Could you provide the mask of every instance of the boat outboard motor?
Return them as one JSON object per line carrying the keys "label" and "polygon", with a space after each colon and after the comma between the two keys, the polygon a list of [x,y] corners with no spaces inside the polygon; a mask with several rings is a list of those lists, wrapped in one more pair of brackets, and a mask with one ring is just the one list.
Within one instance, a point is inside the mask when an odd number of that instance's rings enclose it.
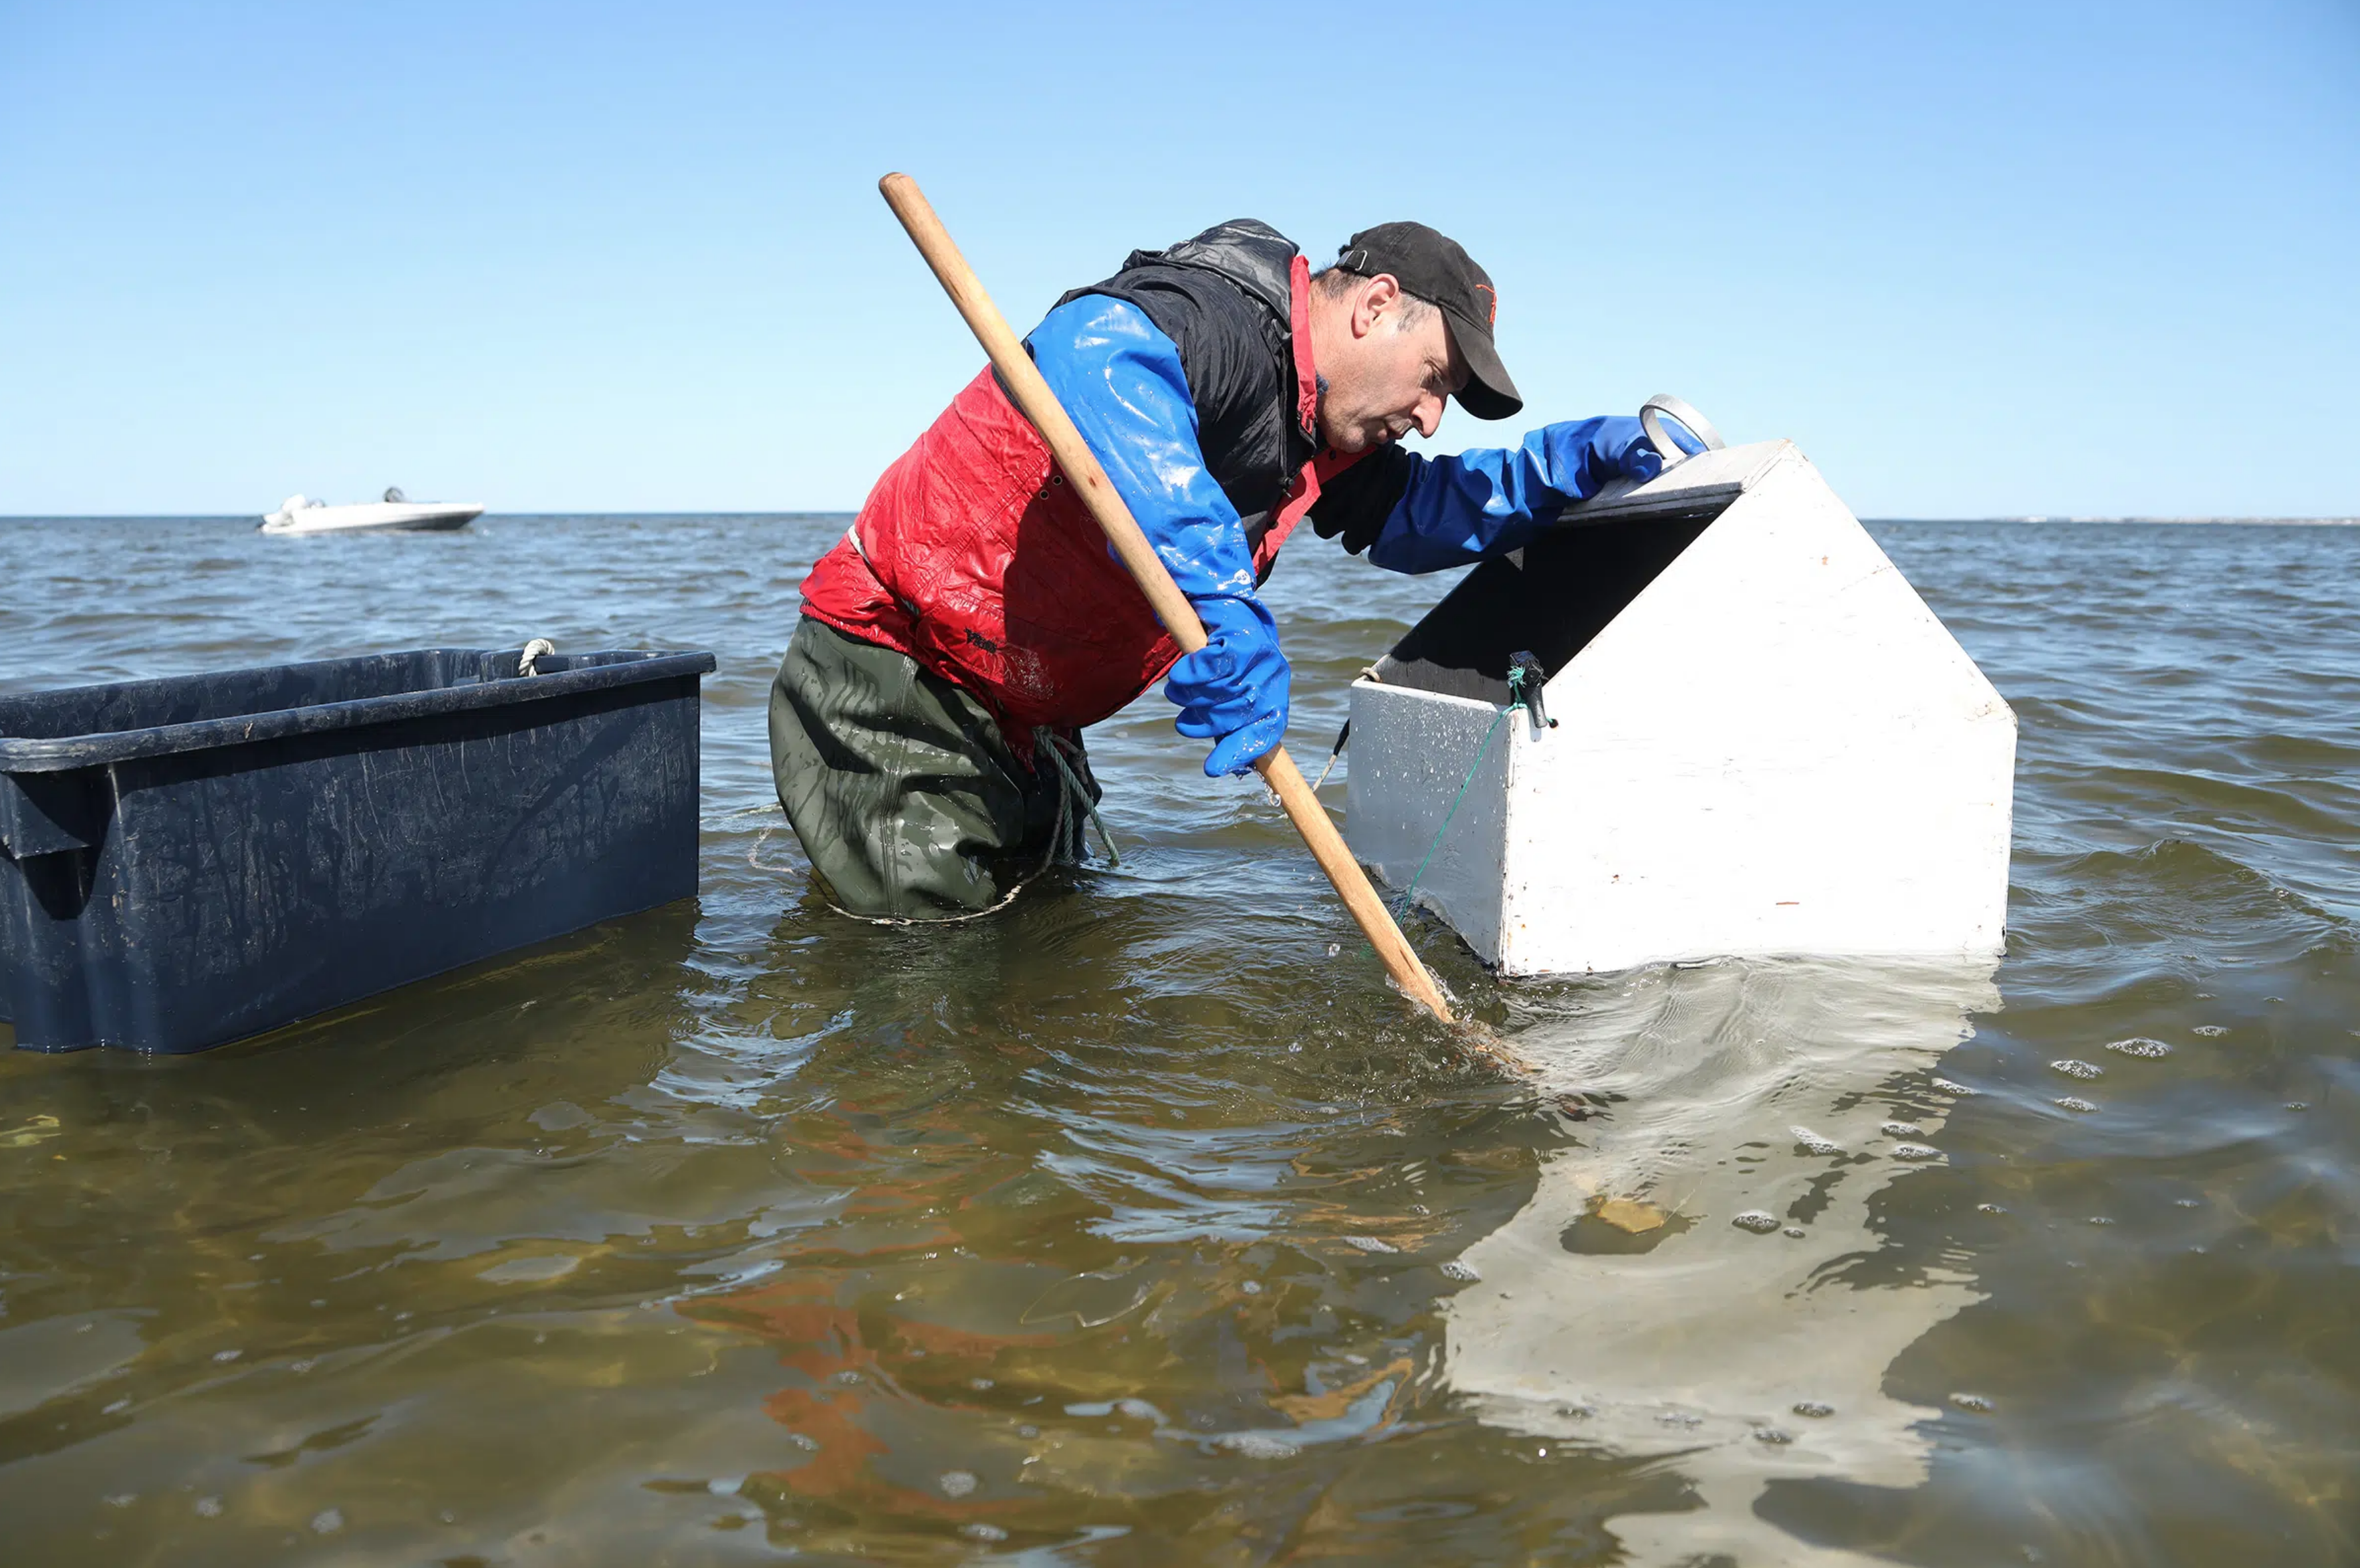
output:
{"label": "boat outboard motor", "polygon": [[397,504],[404,504],[408,501],[406,496],[399,486],[389,487],[384,492],[382,499],[385,503]]}

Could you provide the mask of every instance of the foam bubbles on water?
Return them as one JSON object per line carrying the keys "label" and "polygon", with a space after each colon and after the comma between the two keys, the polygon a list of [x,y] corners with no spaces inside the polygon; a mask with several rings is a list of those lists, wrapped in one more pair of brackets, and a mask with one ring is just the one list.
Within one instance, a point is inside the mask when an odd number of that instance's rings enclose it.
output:
{"label": "foam bubbles on water", "polygon": [[2218,1038],[2229,1032],[2227,1027],[2216,1025],[2195,1026],[2191,1032],[2199,1036],[2208,1038]]}
{"label": "foam bubbles on water", "polygon": [[1891,1151],[1892,1158],[1898,1160],[1918,1162],[1941,1159],[1939,1150],[1926,1145],[1901,1143],[1895,1146]]}
{"label": "foam bubbles on water", "polygon": [[2099,1107],[2093,1103],[2077,1096],[2062,1096],[2052,1102],[2060,1108],[2072,1113],[2082,1114],[2095,1112]]}
{"label": "foam bubbles on water", "polygon": [[1268,1459],[1282,1459],[1295,1456],[1298,1451],[1295,1445],[1280,1438],[1261,1432],[1236,1432],[1224,1435],[1215,1440],[1216,1446],[1252,1458]]}
{"label": "foam bubbles on water", "polygon": [[1466,1282],[1479,1281],[1482,1276],[1473,1266],[1459,1259],[1452,1259],[1440,1265],[1440,1272],[1450,1279]]}
{"label": "foam bubbles on water", "polygon": [[310,1522],[310,1528],[315,1533],[323,1535],[336,1533],[344,1527],[345,1519],[338,1508],[328,1508],[314,1515]]}
{"label": "foam bubbles on water", "polygon": [[2094,1080],[2103,1075],[2103,1069],[2093,1063],[2075,1059],[2066,1059],[2052,1062],[2049,1064],[2051,1070],[2070,1077],[2084,1081]]}
{"label": "foam bubbles on water", "polygon": [[990,1543],[1003,1541],[1008,1539],[1008,1532],[1002,1528],[980,1521],[974,1521],[961,1526],[959,1532],[962,1536],[978,1541]]}
{"label": "foam bubbles on water", "polygon": [[1390,1242],[1373,1236],[1351,1235],[1342,1238],[1349,1244],[1365,1252],[1373,1253],[1396,1253],[1400,1249]]}
{"label": "foam bubbles on water", "polygon": [[1937,1077],[1931,1080],[1931,1086],[1938,1091],[1956,1096],[1974,1096],[1981,1091],[1950,1080]]}
{"label": "foam bubbles on water", "polygon": [[2146,1059],[2159,1059],[2169,1055],[2169,1047],[2162,1041],[2147,1037],[2133,1037],[2127,1039],[2108,1042],[2104,1049],[2125,1056]]}
{"label": "foam bubbles on water", "polygon": [[1994,1401],[1986,1396],[1969,1392],[1953,1392],[1948,1396],[1949,1402],[1959,1410],[1973,1413],[1991,1413],[1995,1408]]}
{"label": "foam bubbles on water", "polygon": [[954,1499],[962,1498],[971,1495],[978,1486],[978,1477],[971,1473],[960,1470],[946,1471],[939,1476],[937,1484],[944,1495]]}
{"label": "foam bubbles on water", "polygon": [[1822,1401],[1807,1399],[1795,1402],[1791,1407],[1793,1414],[1809,1419],[1824,1419],[1834,1415],[1834,1406]]}
{"label": "foam bubbles on water", "polygon": [[1921,1125],[1907,1121],[1892,1120],[1881,1124],[1880,1132],[1885,1136],[1894,1138],[1916,1138],[1924,1136]]}
{"label": "foam bubbles on water", "polygon": [[224,1511],[223,1499],[217,1496],[207,1496],[196,1499],[193,1506],[194,1511],[199,1517],[210,1519],[220,1517]]}
{"label": "foam bubbles on water", "polygon": [[1841,1145],[1804,1127],[1795,1126],[1790,1128],[1790,1133],[1806,1153],[1821,1156],[1839,1155],[1845,1152]]}
{"label": "foam bubbles on water", "polygon": [[1774,1428],[1759,1428],[1752,1433],[1755,1442],[1767,1445],[1781,1446],[1792,1443],[1795,1440],[1792,1434],[1781,1429]]}
{"label": "foam bubbles on water", "polygon": [[1781,1228],[1778,1218],[1765,1211],[1750,1210],[1732,1216],[1732,1225],[1755,1234],[1767,1234]]}

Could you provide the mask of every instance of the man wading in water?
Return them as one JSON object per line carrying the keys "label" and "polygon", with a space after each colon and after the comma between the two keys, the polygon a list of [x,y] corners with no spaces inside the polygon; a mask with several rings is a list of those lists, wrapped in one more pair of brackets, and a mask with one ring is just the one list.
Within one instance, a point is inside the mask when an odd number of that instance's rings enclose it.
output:
{"label": "man wading in water", "polygon": [[1634,419],[1605,417],[1542,427],[1517,446],[1427,461],[1396,444],[1411,429],[1431,437],[1451,395],[1477,419],[1508,419],[1523,406],[1492,343],[1496,297],[1489,277],[1453,242],[1420,223],[1391,223],[1358,234],[1316,278],[1295,245],[1263,223],[1236,220],[1162,252],[1134,252],[1114,278],[1065,295],[1025,342],[1035,362],[1204,624],[1208,645],[1183,659],[1034,432],[986,367],[879,481],[851,528],[803,583],[803,612],[774,684],[768,714],[774,774],[781,803],[829,897],[854,915],[934,920],[991,909],[1051,858],[1079,858],[1086,805],[1098,798],[1079,735],[1164,678],[1181,735],[1212,741],[1207,775],[1240,774],[1284,736],[1290,676],[1272,617],[1254,592],[1300,519],[1388,570],[1424,573],[1514,550],[1618,474],[1653,477],[1661,462]]}

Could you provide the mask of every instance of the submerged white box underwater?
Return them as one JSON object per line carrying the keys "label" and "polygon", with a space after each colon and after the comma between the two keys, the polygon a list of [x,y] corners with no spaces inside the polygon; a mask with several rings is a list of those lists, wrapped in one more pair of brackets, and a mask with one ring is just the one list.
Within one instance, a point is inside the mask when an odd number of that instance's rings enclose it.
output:
{"label": "submerged white box underwater", "polygon": [[[1479,566],[1351,691],[1347,837],[1358,858],[1454,926],[1480,956],[1508,975],[1611,971],[1664,961],[1747,955],[1972,956],[2000,952],[2007,892],[2016,718],[1998,692],[1791,441],[1707,451],[1642,486],[1601,495],[1515,557]],[[1500,717],[1509,656],[1524,649],[1546,669],[1545,730],[1519,710]]]}

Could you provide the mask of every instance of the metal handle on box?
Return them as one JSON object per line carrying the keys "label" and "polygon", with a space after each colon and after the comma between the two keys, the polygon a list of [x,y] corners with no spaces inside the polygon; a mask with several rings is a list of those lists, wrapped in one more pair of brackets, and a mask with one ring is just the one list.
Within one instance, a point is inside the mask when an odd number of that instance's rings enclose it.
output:
{"label": "metal handle on box", "polygon": [[1658,394],[1648,398],[1642,406],[1638,415],[1644,432],[1663,460],[1663,469],[1666,472],[1691,455],[1672,440],[1664,427],[1666,417],[1687,430],[1709,451],[1724,450],[1725,442],[1714,426],[1692,407],[1671,394]]}

